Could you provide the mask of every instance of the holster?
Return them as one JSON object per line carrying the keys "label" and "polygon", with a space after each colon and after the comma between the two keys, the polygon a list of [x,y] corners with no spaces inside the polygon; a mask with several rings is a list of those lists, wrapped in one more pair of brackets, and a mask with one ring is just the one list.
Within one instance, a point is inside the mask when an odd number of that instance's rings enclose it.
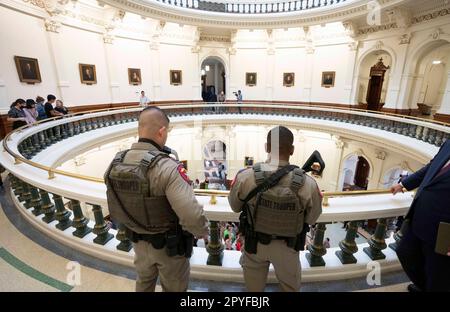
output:
{"label": "holster", "polygon": [[258,238],[255,232],[248,229],[247,229],[245,237],[245,242],[244,247],[245,251],[251,254],[256,254],[257,252],[257,248]]}
{"label": "holster", "polygon": [[166,247],[166,252],[169,257],[173,257],[177,255],[178,255],[179,251],[178,250],[179,245],[180,237],[178,236],[176,231],[168,231],[165,233]]}
{"label": "holster", "polygon": [[180,250],[180,255],[184,255],[186,258],[190,258],[192,256],[194,241],[194,237],[191,233],[184,231],[183,232],[182,239],[180,244],[183,248],[183,250]]}
{"label": "holster", "polygon": [[242,236],[246,236],[247,229],[249,222],[248,224],[247,206],[248,205],[245,205],[242,210],[239,217],[239,230]]}

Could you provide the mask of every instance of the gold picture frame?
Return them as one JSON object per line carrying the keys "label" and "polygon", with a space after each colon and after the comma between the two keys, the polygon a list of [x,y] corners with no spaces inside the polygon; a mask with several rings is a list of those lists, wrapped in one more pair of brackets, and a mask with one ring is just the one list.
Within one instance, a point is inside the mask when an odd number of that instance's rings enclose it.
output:
{"label": "gold picture frame", "polygon": [[295,82],[295,73],[291,73],[293,72],[289,73],[283,73],[283,86],[290,87],[294,86]]}
{"label": "gold picture frame", "polygon": [[336,72],[334,71],[329,71],[325,72],[322,72],[322,77],[321,86],[327,88],[334,87],[335,83],[335,76]]}
{"label": "gold picture frame", "polygon": [[142,84],[141,69],[139,68],[128,68],[128,74],[129,84],[132,85],[140,85]]}
{"label": "gold picture frame", "polygon": [[173,85],[181,85],[182,83],[182,71],[180,70],[170,70],[170,84]]}
{"label": "gold picture frame", "polygon": [[79,67],[80,79],[81,83],[89,85],[95,84],[97,83],[96,70],[96,66],[92,64],[85,64],[79,63]]}
{"label": "gold picture frame", "polygon": [[257,73],[255,72],[250,72],[246,73],[246,85],[249,86],[256,86],[257,84]]}
{"label": "gold picture frame", "polygon": [[41,78],[38,60],[34,58],[25,57],[21,56],[14,56],[14,58],[20,82],[24,82],[30,84],[41,83]]}

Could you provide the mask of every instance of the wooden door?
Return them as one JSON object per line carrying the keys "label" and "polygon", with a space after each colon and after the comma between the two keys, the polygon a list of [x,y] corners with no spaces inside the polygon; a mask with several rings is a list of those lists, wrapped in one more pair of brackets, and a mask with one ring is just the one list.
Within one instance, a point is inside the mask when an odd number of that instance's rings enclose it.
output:
{"label": "wooden door", "polygon": [[370,166],[368,162],[364,157],[360,156],[359,158],[358,156],[358,163],[357,163],[355,175],[354,180],[354,184],[359,187],[363,189],[367,189],[369,172],[370,172]]}

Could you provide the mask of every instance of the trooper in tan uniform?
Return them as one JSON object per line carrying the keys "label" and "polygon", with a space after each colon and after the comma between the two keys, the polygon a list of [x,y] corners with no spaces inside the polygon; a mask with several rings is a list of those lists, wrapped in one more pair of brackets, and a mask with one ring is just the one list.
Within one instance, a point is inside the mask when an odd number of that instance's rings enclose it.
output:
{"label": "trooper in tan uniform", "polygon": [[[187,243],[191,249],[193,240],[189,239],[182,241],[187,236],[193,238],[191,234],[203,238],[208,236],[208,223],[202,207],[196,200],[191,183],[181,164],[163,152],[167,138],[169,125],[169,120],[163,111],[156,107],[148,107],[141,112],[139,119],[139,141],[133,145],[125,154],[119,152],[116,156],[116,167],[114,161],[104,177],[108,187],[108,202],[112,218],[116,217],[127,229],[127,235],[132,240],[135,253],[134,263],[137,271],[136,291],[154,291],[159,274],[163,291],[187,291],[190,272],[189,255],[184,254]],[[146,195],[140,196],[140,184],[122,178],[127,174],[136,172],[136,164],[143,164],[147,165],[144,182]],[[169,245],[172,249],[172,253],[169,257]],[[149,162],[145,162],[144,157],[148,157]],[[174,235],[176,231],[178,238]]]}
{"label": "trooper in tan uniform", "polygon": [[[283,291],[299,291],[301,282],[301,268],[298,250],[303,250],[304,244],[304,236],[308,230],[309,226],[315,224],[322,211],[321,203],[322,196],[314,179],[305,174],[303,170],[297,168],[282,177],[278,184],[267,191],[260,193],[248,201],[248,207],[253,219],[255,232],[257,237],[256,252],[249,252],[249,243],[246,238],[240,262],[243,268],[245,283],[248,291],[264,291],[270,263],[274,267],[276,276]],[[238,173],[233,182],[229,197],[230,206],[234,212],[242,212],[245,199],[252,190],[265,179],[281,168],[289,165],[289,159],[294,151],[292,131],[281,126],[271,130],[267,136],[266,151],[269,155],[265,163],[256,164],[253,168],[247,168]],[[298,207],[293,216],[293,207]],[[293,229],[289,234],[288,226]],[[303,232],[303,241],[299,238]],[[258,228],[258,221],[262,224]],[[296,244],[296,249],[291,247]],[[244,225],[240,224],[240,228]]]}

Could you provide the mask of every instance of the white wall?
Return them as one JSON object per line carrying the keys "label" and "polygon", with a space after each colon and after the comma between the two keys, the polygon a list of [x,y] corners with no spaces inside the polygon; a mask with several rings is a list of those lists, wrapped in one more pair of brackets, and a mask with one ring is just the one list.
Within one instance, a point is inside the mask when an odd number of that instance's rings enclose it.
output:
{"label": "white wall", "polygon": [[[200,84],[201,61],[208,56],[220,57],[225,66],[228,99],[234,99],[232,92],[241,89],[245,100],[279,100],[327,103],[355,104],[366,96],[360,94],[360,77],[366,75],[367,66],[363,63],[367,56],[377,51],[385,51],[390,57],[391,67],[384,95],[386,108],[416,108],[414,92],[421,87],[416,68],[427,49],[438,48],[436,42],[450,42],[450,21],[445,17],[415,24],[406,30],[401,28],[375,32],[357,38],[357,42],[346,33],[340,23],[314,26],[310,35],[301,28],[275,29],[271,36],[264,30],[240,30],[228,41],[199,41],[197,27],[167,23],[160,28],[158,21],[127,13],[123,20],[116,19],[115,26],[109,33],[113,38],[112,44],[104,43],[103,39],[106,29],[99,20],[111,15],[100,7],[78,3],[77,8],[84,18],[67,15],[51,17],[43,10],[19,0],[8,0],[17,3],[17,10],[0,6],[0,43],[0,109],[4,112],[15,98],[21,97],[26,98],[53,93],[62,98],[68,106],[79,105],[130,102],[138,102],[138,91],[145,90],[152,100],[199,100],[201,95]],[[42,78],[42,84],[29,85],[19,82],[13,59],[14,55],[33,57],[39,60]],[[78,68],[80,62],[96,64],[98,84],[89,86],[80,83]],[[127,72],[128,67],[141,68],[143,85],[139,86],[129,86]],[[435,104],[443,112],[450,111],[450,83],[440,88],[440,101],[446,105]],[[322,71],[336,71],[335,87],[323,88],[321,84]],[[172,68],[184,71],[182,85],[174,86],[169,84],[169,72]],[[43,19],[53,19],[63,24],[57,33],[46,31]],[[245,87],[245,72],[258,72],[258,81],[255,87]],[[295,72],[295,86],[288,88],[282,85],[283,72]],[[411,41],[399,40],[403,34],[411,34]]]}

